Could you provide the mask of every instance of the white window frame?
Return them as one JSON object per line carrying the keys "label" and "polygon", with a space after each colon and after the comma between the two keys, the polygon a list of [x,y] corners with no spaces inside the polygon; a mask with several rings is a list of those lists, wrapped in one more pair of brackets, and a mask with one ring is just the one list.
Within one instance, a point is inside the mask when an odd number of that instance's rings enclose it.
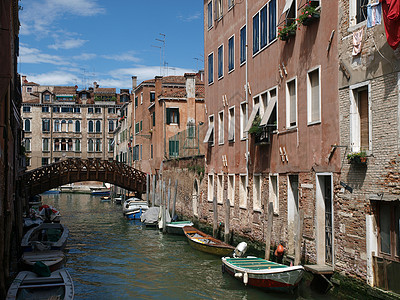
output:
{"label": "white window frame", "polygon": [[222,204],[224,203],[223,193],[224,189],[224,177],[223,173],[217,175],[217,203]]}
{"label": "white window frame", "polygon": [[[240,174],[239,177],[239,208],[243,209],[247,209],[247,174]],[[243,178],[244,180],[244,185],[243,182]]]}
{"label": "white window frame", "polygon": [[351,152],[359,152],[361,148],[360,118],[359,114],[358,109],[357,99],[355,97],[355,93],[357,93],[363,89],[367,89],[368,99],[368,119],[369,141],[368,150],[366,150],[367,154],[371,154],[372,150],[372,121],[371,98],[371,85],[370,81],[360,83],[356,84],[349,87],[350,105],[350,146]]}
{"label": "white window frame", "polygon": [[[253,210],[261,212],[262,206],[261,196],[262,184],[262,175],[260,174],[253,174]],[[257,185],[258,182],[258,187]]]}
{"label": "white window frame", "polygon": [[[244,140],[248,137],[247,132],[244,131],[246,126],[247,120],[247,116],[246,118],[247,112],[247,105],[246,101],[244,101],[240,103],[240,139],[243,140]],[[243,112],[243,108],[244,106],[245,110]]]}
{"label": "white window frame", "polygon": [[[217,74],[218,80],[220,80],[224,78],[224,63],[225,65],[224,56],[224,44],[222,43],[217,49]],[[219,73],[219,62],[220,64],[219,49],[222,48],[222,56],[221,54],[222,62],[222,73],[220,77]]]}
{"label": "white window frame", "polygon": [[228,0],[228,11],[233,8],[234,4],[235,6],[235,1],[233,0]]}
{"label": "white window frame", "polygon": [[[236,66],[235,61],[235,34],[234,34],[228,38],[228,44],[227,42],[228,46],[228,74],[234,71],[235,69],[235,64]],[[233,67],[230,71],[229,68],[229,52],[230,54],[229,43],[230,39],[232,39],[233,37]]]}
{"label": "white window frame", "polygon": [[209,128],[212,124],[213,128],[212,137],[213,142],[209,145],[211,146],[214,146],[215,144],[215,130],[216,132],[215,124],[216,122],[215,121],[214,114],[213,114],[209,116]]}
{"label": "white window frame", "polygon": [[[82,143],[80,139],[74,139],[74,151],[77,152],[81,152]],[[80,143],[77,143],[78,142]]]}
{"label": "white window frame", "polygon": [[[321,66],[318,66],[309,70],[307,73],[307,117],[308,125],[318,124],[321,123],[321,115],[322,109],[321,104],[322,106],[321,99],[321,91],[322,93],[321,85],[322,81],[321,80]],[[312,120],[312,89],[311,85],[310,74],[316,71],[318,70],[318,82],[319,96],[318,100],[319,112],[318,120]]]}
{"label": "white window frame", "polygon": [[[212,52],[208,54],[207,59],[207,79],[208,85],[212,85],[213,84],[215,80],[214,81],[215,65],[215,59],[214,52]],[[212,60],[212,81],[209,80],[210,75],[209,64],[209,58],[212,54],[213,59]],[[218,76],[218,73],[217,74]]]}
{"label": "white window frame", "polygon": [[361,27],[366,25],[367,21],[367,18],[363,21],[359,23],[357,23],[357,0],[349,0],[349,30],[354,30]]}
{"label": "white window frame", "polygon": [[[214,175],[213,173],[209,173],[208,176],[208,192],[207,196],[208,202],[213,202],[214,192]],[[210,183],[211,181],[211,185]]]}
{"label": "white window frame", "polygon": [[[298,100],[297,81],[297,76],[286,81],[285,87],[286,91],[286,128],[288,129],[293,128],[297,128],[298,126]],[[294,81],[295,82],[294,86],[295,90],[295,94],[296,102],[295,100],[296,116],[296,125],[290,125],[290,118],[291,108],[292,110],[290,103],[290,96],[288,84]]]}
{"label": "white window frame", "polygon": [[[230,206],[233,207],[235,202],[235,174],[228,174],[228,186],[227,195],[230,202]],[[233,178],[233,181],[230,180]]]}
{"label": "white window frame", "polygon": [[[273,210],[275,215],[279,215],[279,174],[277,173],[273,174],[270,174],[269,177],[269,202],[272,202],[273,204]],[[274,185],[272,181],[272,178],[276,178],[276,192],[274,186]]]}
{"label": "white window frame", "polygon": [[[213,14],[214,16],[213,8],[214,10],[213,0],[209,1],[208,0],[207,7],[207,26],[209,31],[213,26],[214,21],[214,17]],[[211,18],[209,18],[209,13],[210,15],[209,9],[209,5],[211,2]]]}
{"label": "white window frame", "polygon": [[140,104],[143,104],[143,92],[141,92],[140,100]]}
{"label": "white window frame", "polygon": [[[244,65],[247,61],[247,46],[246,48],[248,38],[248,34],[246,24],[245,24],[240,28],[239,33],[239,58],[240,66]],[[241,40],[242,42],[242,37],[241,33],[243,28],[244,28],[246,27],[245,31],[244,31],[246,35],[245,44],[244,52],[245,50],[244,57],[244,61],[241,61],[241,53],[242,47]]]}
{"label": "white window frame", "polygon": [[218,143],[219,145],[223,145],[224,143],[224,111],[220,111],[218,114]]}
{"label": "white window frame", "polygon": [[215,4],[216,6],[215,8],[216,14],[215,18],[218,22],[221,18],[222,20],[223,14],[223,2],[225,1],[221,0],[215,0]]}
{"label": "white window frame", "polygon": [[[228,109],[228,139],[230,135],[229,133],[232,131],[233,131],[233,140],[227,141],[230,142],[235,142],[235,106],[233,106]],[[233,117],[231,115],[231,111],[233,111]],[[233,118],[232,125],[231,127],[231,122],[232,118]]]}
{"label": "white window frame", "polygon": [[32,142],[31,138],[25,138],[24,144],[25,148],[26,153],[27,152],[31,152],[32,150]]}
{"label": "white window frame", "polygon": [[[45,152],[50,152],[50,139],[48,138],[42,138],[42,151]],[[47,141],[47,149],[45,149],[45,141]]]}

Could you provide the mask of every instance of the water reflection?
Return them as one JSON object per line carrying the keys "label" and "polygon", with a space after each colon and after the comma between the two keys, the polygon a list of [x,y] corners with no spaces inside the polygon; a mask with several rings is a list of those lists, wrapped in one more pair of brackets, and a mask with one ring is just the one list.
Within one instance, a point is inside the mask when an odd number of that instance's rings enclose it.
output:
{"label": "water reflection", "polygon": [[62,215],[61,221],[70,229],[70,236],[67,246],[68,255],[67,267],[75,283],[75,289],[76,299],[294,299],[294,295],[267,293],[257,289],[246,287],[230,276],[221,272],[221,260],[214,256],[193,250],[188,244],[185,238],[178,236],[164,235],[157,230],[144,229],[138,222],[125,220],[122,214],[121,207],[109,202],[101,202],[99,197],[95,197],[88,195],[66,194],[58,195],[43,195],[43,202],[54,206],[59,209]]}

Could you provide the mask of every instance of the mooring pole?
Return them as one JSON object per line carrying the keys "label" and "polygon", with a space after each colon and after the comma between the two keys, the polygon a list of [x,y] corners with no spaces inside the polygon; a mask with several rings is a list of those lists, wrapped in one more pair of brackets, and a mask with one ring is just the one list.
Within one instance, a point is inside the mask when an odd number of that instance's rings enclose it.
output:
{"label": "mooring pole", "polygon": [[267,225],[265,241],[265,259],[268,260],[270,259],[271,238],[272,233],[273,219],[273,202],[269,202],[268,205],[268,214]]}
{"label": "mooring pole", "polygon": [[217,238],[218,224],[218,217],[217,204],[217,200],[215,196],[213,198],[213,236]]}
{"label": "mooring pole", "polygon": [[153,208],[155,205],[155,195],[156,197],[155,193],[156,177],[157,176],[153,175],[153,181],[152,190],[153,196],[152,194],[153,199],[152,204]]}
{"label": "mooring pole", "polygon": [[175,216],[176,203],[177,195],[177,191],[178,183],[178,179],[176,179],[175,184],[175,191],[173,203],[172,212],[172,220]]}
{"label": "mooring pole", "polygon": [[225,217],[224,234],[224,239],[225,243],[229,243],[230,225],[230,201],[227,197],[226,199],[225,204]]}

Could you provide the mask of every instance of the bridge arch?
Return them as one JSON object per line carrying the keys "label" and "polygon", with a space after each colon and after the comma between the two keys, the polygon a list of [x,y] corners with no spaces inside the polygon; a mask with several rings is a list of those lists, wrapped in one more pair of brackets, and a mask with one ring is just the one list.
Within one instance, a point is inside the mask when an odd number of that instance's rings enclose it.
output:
{"label": "bridge arch", "polygon": [[78,158],[72,158],[64,160],[26,172],[22,175],[21,182],[26,196],[31,196],[42,193],[56,187],[71,183],[83,181],[94,181],[107,182],[128,190],[141,194],[146,193],[146,173],[145,173],[123,163],[115,161],[82,159]]}

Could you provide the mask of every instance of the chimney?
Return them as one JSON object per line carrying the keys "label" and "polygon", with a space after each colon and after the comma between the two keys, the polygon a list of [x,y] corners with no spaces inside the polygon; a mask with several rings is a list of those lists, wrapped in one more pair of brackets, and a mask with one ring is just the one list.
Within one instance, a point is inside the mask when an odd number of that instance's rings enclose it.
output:
{"label": "chimney", "polygon": [[137,76],[132,76],[132,89],[134,90],[137,86]]}
{"label": "chimney", "polygon": [[156,76],[155,79],[155,86],[156,100],[161,93],[162,93],[162,78],[164,77],[160,76]]}
{"label": "chimney", "polygon": [[24,74],[22,77],[22,82],[23,84],[27,82],[26,77]]}
{"label": "chimney", "polygon": [[185,73],[184,76],[186,80],[186,90],[187,98],[195,98],[195,81],[196,74],[192,73]]}
{"label": "chimney", "polygon": [[96,83],[98,82],[93,82],[94,90],[95,90],[100,86]]}

